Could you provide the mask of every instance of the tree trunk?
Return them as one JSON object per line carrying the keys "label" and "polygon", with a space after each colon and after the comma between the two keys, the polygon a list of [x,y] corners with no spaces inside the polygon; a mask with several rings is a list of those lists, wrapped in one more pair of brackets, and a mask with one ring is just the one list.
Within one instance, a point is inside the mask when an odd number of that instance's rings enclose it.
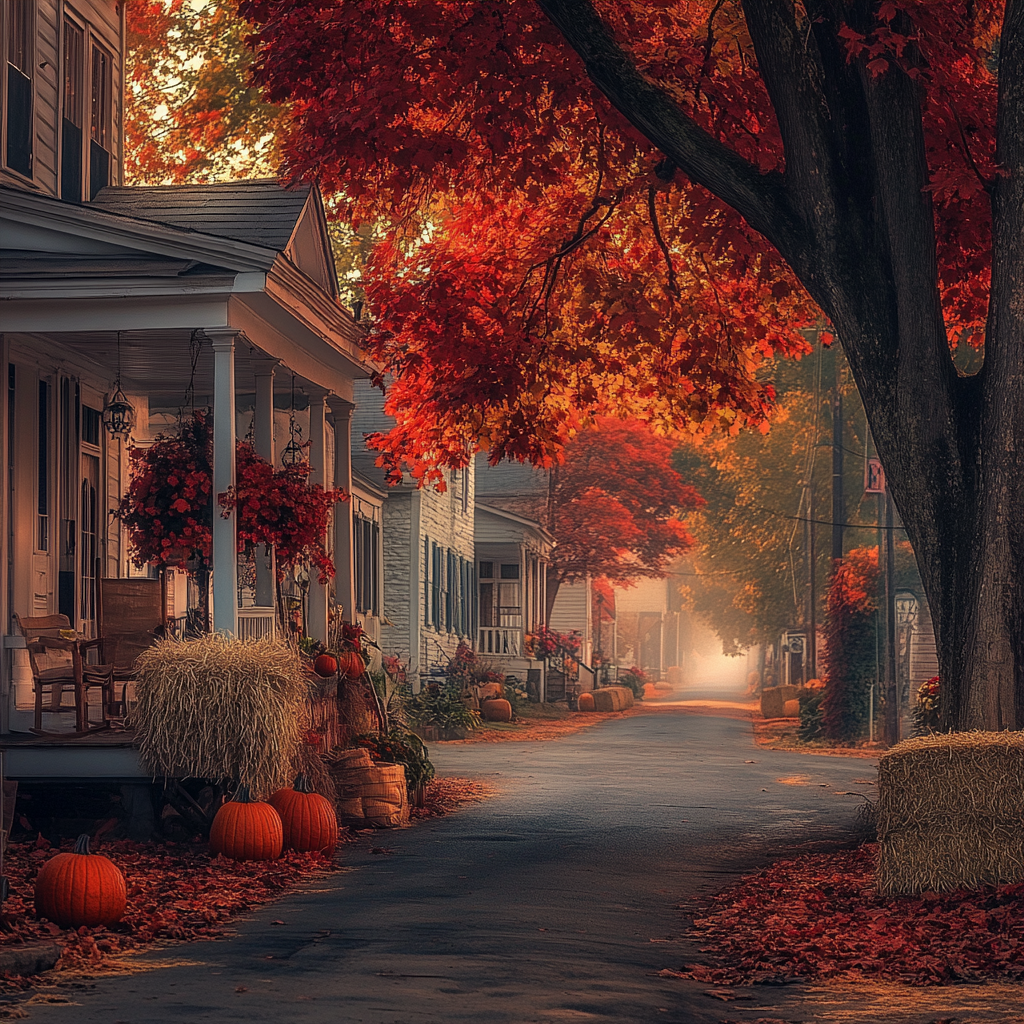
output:
{"label": "tree trunk", "polygon": [[[583,62],[593,82],[626,118],[692,180],[733,207],[776,248],[836,328],[863,400],[890,490],[916,554],[936,629],[945,724],[954,729],[1024,728],[1024,546],[1024,181],[1024,0],[1007,2],[999,51],[998,161],[1003,172],[989,184],[993,218],[993,269],[984,368],[978,375],[962,377],[953,365],[940,300],[935,232],[919,83],[895,64],[876,76],[849,60],[840,32],[846,17],[868,17],[867,7],[806,0],[807,21],[799,22],[792,0],[744,0],[743,9],[764,84],[773,106],[785,149],[785,172],[762,173],[700,127],[669,94],[644,77],[587,0],[537,0]],[[903,61],[920,61],[910,45]]]}

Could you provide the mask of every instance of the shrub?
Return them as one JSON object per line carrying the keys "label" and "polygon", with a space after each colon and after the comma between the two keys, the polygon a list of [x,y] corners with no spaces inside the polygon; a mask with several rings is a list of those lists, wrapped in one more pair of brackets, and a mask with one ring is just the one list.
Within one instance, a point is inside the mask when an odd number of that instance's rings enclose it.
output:
{"label": "shrub", "polygon": [[645,684],[651,682],[650,678],[639,666],[633,666],[625,672],[620,671],[618,675],[617,684],[629,688],[633,693],[636,700],[643,700],[644,688]]}

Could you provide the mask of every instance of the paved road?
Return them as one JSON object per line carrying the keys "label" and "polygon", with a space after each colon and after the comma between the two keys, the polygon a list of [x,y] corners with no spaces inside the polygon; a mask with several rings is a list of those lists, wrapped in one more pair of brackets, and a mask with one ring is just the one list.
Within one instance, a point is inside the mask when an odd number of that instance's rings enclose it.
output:
{"label": "paved road", "polygon": [[157,969],[69,992],[78,1005],[32,1005],[31,1020],[91,1024],[235,1021],[307,1024],[415,1024],[662,1021],[710,1024],[741,1015],[701,994],[702,987],[654,977],[661,968],[677,968],[685,956],[683,919],[676,905],[698,892],[718,889],[737,873],[799,848],[807,851],[850,840],[857,800],[834,791],[872,788],[853,781],[873,777],[873,761],[793,755],[754,748],[748,721],[664,713],[616,720],[561,741],[437,747],[434,752],[441,774],[479,776],[498,785],[500,796],[451,816],[379,837],[394,853],[373,855],[368,845],[343,854],[353,869],[254,914],[230,941],[179,946],[146,957]]}

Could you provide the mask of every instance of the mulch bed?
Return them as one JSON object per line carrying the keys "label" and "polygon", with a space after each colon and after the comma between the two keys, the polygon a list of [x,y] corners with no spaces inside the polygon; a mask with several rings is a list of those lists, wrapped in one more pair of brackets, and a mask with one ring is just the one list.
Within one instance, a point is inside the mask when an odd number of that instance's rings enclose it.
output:
{"label": "mulch bed", "polygon": [[693,925],[707,962],[688,966],[679,975],[715,985],[775,984],[804,979],[869,978],[924,986],[995,979],[1024,981],[1024,883],[979,890],[896,898],[878,896],[874,886],[875,844],[865,844],[858,849],[781,861],[713,897]]}
{"label": "mulch bed", "polygon": [[[238,862],[210,853],[206,843],[136,842],[125,840],[93,841],[92,851],[109,856],[125,874],[129,904],[124,920],[110,927],[63,929],[34,915],[34,881],[42,864],[57,853],[72,849],[71,841],[54,848],[42,836],[33,842],[9,842],[3,866],[11,888],[0,918],[0,948],[39,942],[55,943],[63,949],[56,970],[58,974],[121,972],[131,969],[130,957],[148,948],[182,942],[219,939],[231,935],[234,918],[283,897],[308,880],[343,868],[343,847],[380,831],[341,829],[337,859],[329,860],[320,854],[287,852],[274,862]],[[424,807],[412,810],[412,819],[445,816],[466,803],[480,801],[495,793],[494,787],[470,779],[447,777],[434,779],[428,787]],[[0,976],[0,994],[35,987],[41,978]]]}

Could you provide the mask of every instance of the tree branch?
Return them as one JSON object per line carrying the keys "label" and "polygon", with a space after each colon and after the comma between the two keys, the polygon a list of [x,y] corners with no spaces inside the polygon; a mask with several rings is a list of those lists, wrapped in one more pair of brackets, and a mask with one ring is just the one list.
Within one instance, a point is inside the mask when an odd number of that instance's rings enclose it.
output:
{"label": "tree branch", "polygon": [[537,0],[540,7],[579,56],[592,82],[639,132],[668,157],[694,182],[704,187],[738,211],[754,229],[771,241],[799,270],[812,268],[813,259],[802,223],[794,213],[782,176],[776,173],[762,174],[734,151],[703,130],[666,92],[644,77],[598,15],[591,0]]}

